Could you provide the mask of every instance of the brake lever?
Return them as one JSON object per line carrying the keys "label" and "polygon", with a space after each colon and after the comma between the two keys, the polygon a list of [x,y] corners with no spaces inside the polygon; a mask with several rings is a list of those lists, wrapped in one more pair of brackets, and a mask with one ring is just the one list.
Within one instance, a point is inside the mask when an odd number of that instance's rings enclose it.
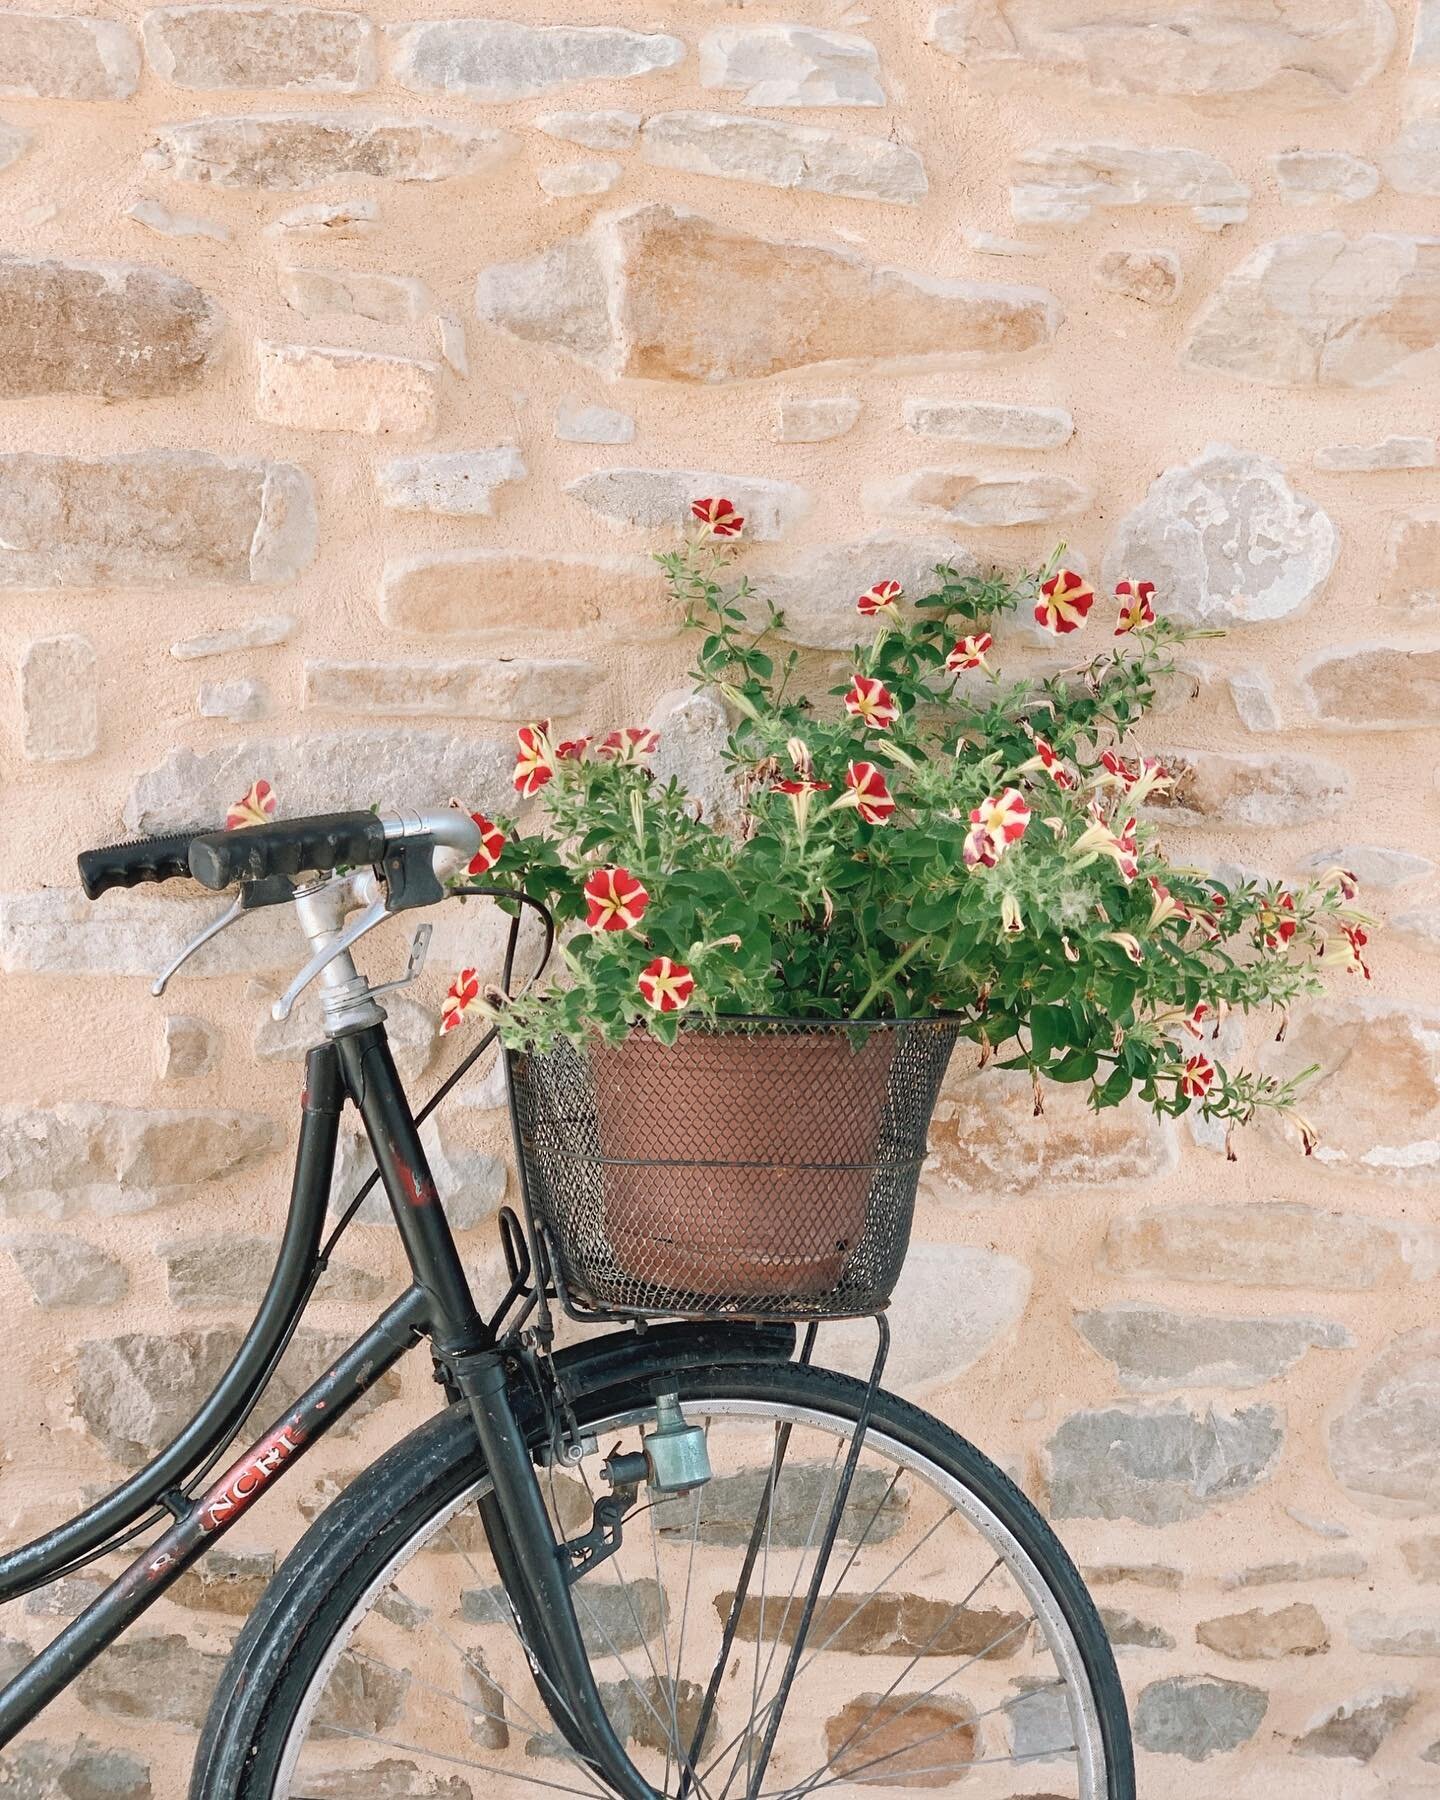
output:
{"label": "brake lever", "polygon": [[279,1023],[286,1020],[303,991],[330,962],[351,949],[360,938],[389,917],[383,897],[370,903],[348,923],[338,935],[314,954],[300,970],[285,991],[271,1006],[272,1018]]}
{"label": "brake lever", "polygon": [[162,996],[169,982],[186,962],[246,912],[268,905],[278,904],[293,898],[294,885],[286,876],[271,876],[243,883],[229,907],[190,941],[152,983],[151,992],[154,997]]}

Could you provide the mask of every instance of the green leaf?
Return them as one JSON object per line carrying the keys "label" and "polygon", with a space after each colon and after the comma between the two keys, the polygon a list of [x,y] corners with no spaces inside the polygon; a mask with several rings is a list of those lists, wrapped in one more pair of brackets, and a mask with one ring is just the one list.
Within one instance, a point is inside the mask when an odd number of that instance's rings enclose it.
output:
{"label": "green leaf", "polygon": [[1047,1075],[1056,1082],[1071,1083],[1092,1079],[1098,1067],[1098,1057],[1093,1051],[1073,1050],[1057,1066],[1046,1070]]}

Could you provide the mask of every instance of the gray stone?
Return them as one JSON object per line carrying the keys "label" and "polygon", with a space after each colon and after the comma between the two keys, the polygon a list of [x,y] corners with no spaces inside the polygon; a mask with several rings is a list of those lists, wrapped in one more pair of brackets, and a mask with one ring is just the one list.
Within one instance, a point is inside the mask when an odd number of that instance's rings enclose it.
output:
{"label": "gray stone", "polygon": [[[702,1544],[735,1548],[748,1545],[764,1491],[771,1480],[771,1467],[767,1462],[732,1474],[717,1474],[696,1493],[659,1498],[655,1504],[655,1521],[661,1532],[688,1540],[693,1533]],[[767,1527],[767,1538],[774,1549],[798,1549],[813,1546],[817,1518],[826,1521],[837,1490],[837,1471],[827,1463],[786,1460],[774,1489]],[[885,1544],[904,1529],[909,1506],[909,1494],[879,1468],[859,1468],[842,1513],[836,1541],[851,1545]]]}
{"label": "gray stone", "polygon": [[880,622],[863,619],[855,610],[855,598],[880,579],[897,579],[912,601],[939,590],[938,568],[953,567],[961,577],[979,573],[980,565],[973,555],[948,537],[890,532],[851,542],[809,548],[767,569],[759,585],[783,612],[782,635],[795,643],[819,649],[846,650],[879,630]]}
{"label": "gray stone", "polygon": [[1228,101],[1256,104],[1262,117],[1272,107],[1328,108],[1372,81],[1384,67],[1397,39],[1394,14],[1385,0],[1291,0],[1278,12],[1257,13],[1241,0],[1222,0],[1199,9],[1187,0],[1149,0],[1144,6],[1100,12],[1085,0],[963,0],[940,8],[931,24],[928,40],[979,78],[1006,81],[1033,71],[1066,75],[1103,94],[1170,96],[1198,102]]}
{"label": "gray stone", "polygon": [[1413,1611],[1397,1614],[1389,1614],[1368,1610],[1352,1616],[1348,1623],[1349,1640],[1358,1650],[1386,1656],[1440,1657],[1440,1611]]}
{"label": "gray stone", "polygon": [[751,379],[827,363],[891,367],[960,367],[1025,354],[1051,342],[1061,317],[1057,300],[1045,289],[954,280],[868,262],[851,251],[758,235],[658,203],[600,217],[586,235],[558,242],[531,259],[482,270],[476,290],[479,317],[522,340],[557,347],[613,376],[704,382]]}
{"label": "gray stone", "polygon": [[12,1636],[0,1634],[0,1682],[8,1683],[31,1659],[34,1653],[26,1642]]}
{"label": "gray stone", "polygon": [[1411,56],[1411,66],[1421,70],[1440,69],[1440,0],[1419,0]]}
{"label": "gray stone", "polygon": [[1251,732],[1270,732],[1284,729],[1284,715],[1279,704],[1273,680],[1265,669],[1236,671],[1228,677],[1227,684],[1236,713],[1242,724]]}
{"label": "gray stone", "polygon": [[1334,1476],[1350,1493],[1396,1503],[1410,1513],[1440,1509],[1440,1330],[1420,1329],[1402,1333],[1370,1363],[1341,1411],[1332,1418],[1328,1432],[1328,1455]]}
{"label": "gray stone", "polygon": [[725,496],[744,517],[744,534],[750,540],[764,542],[779,539],[809,511],[810,499],[806,490],[788,482],[699,470],[612,468],[594,472],[567,484],[564,491],[615,525],[667,531],[691,524],[691,505],[697,498]]}
{"label": "gray stone", "polygon": [[929,190],[924,165],[916,151],[883,136],[865,136],[728,113],[679,111],[656,113],[645,120],[640,136],[643,159],[651,165],[789,189],[903,204],[917,204]]}
{"label": "gray stone", "polygon": [[1182,282],[1182,270],[1179,257],[1172,251],[1157,247],[1139,249],[1112,249],[1101,252],[1091,265],[1092,278],[1097,286],[1147,305],[1170,306],[1179,298]]}
{"label": "gray stone", "polygon": [[1029,471],[979,472],[960,467],[919,468],[900,478],[876,482],[865,489],[866,506],[881,516],[971,527],[994,528],[1063,521],[1087,510],[1093,501],[1092,490],[1069,476]]}
{"label": "gray stone", "polygon": [[1416,436],[1392,435],[1377,443],[1368,445],[1335,445],[1317,451],[1313,460],[1316,468],[1328,471],[1363,472],[1435,467],[1437,463],[1437,445],[1434,435]]}
{"label": "gray stone", "polygon": [[524,479],[528,471],[521,452],[511,444],[483,450],[451,452],[398,459],[381,466],[376,479],[382,504],[390,509],[426,512],[449,517],[492,516],[496,491],[503,485]]}
{"label": "gray stone", "polygon": [[[111,1338],[85,1340],[76,1347],[76,1406],[79,1418],[112,1458],[130,1468],[158,1454],[194,1414],[237,1352],[243,1334],[237,1329],[218,1328],[157,1334],[135,1332]],[[288,1407],[350,1343],[353,1334],[300,1328],[256,1410],[267,1418]],[[332,1432],[347,1434],[377,1407],[399,1396],[399,1378],[392,1370],[373,1385]]]}
{"label": "gray stone", "polygon": [[1352,203],[1371,198],[1377,191],[1380,183],[1380,172],[1373,163],[1343,151],[1291,150],[1271,156],[1269,162],[1279,185],[1282,199],[1292,204],[1309,205],[1339,202]]}
{"label": "gray stone", "polygon": [[191,391],[205,379],[218,353],[224,318],[213,302],[187,279],[144,265],[39,259],[12,255],[0,258],[0,398],[73,395],[116,400],[175,395]]}
{"label": "gray stone", "polygon": [[1419,197],[1440,197],[1440,102],[1431,99],[1429,110],[1409,120],[1393,143],[1380,152],[1379,160],[1389,187],[1403,195]]}
{"label": "gray stone", "polygon": [[28,1616],[61,1619],[71,1619],[77,1616],[104,1591],[108,1581],[102,1576],[78,1574],[59,1578],[29,1594],[24,1604]]}
{"label": "gray stone", "polygon": [[449,19],[390,27],[394,53],[393,74],[400,84],[414,92],[458,94],[480,101],[510,101],[537,96],[570,85],[630,78],[673,67],[685,58],[685,44],[677,37],[609,26],[533,25],[498,19]]}
{"label": "gray stone", "polygon": [[416,278],[365,271],[348,271],[289,266],[279,271],[279,292],[287,305],[307,318],[358,317],[389,324],[406,324],[422,317],[434,308],[431,293],[424,283]]}
{"label": "gray stone", "polygon": [[[421,1141],[447,1217],[455,1230],[470,1230],[491,1220],[507,1189],[509,1164],[503,1157],[462,1149],[445,1143],[432,1119],[421,1128]],[[356,1133],[341,1134],[331,1197],[331,1211],[340,1212],[375,1170],[368,1142]],[[360,1206],[355,1218],[358,1225],[376,1225],[394,1231],[394,1217],[382,1188],[377,1184]]]}
{"label": "gray stone", "polygon": [[[0,897],[0,968],[7,972],[113,976],[144,976],[152,979],[218,914],[215,899],[187,900],[111,892],[94,904],[66,886]],[[305,946],[293,918],[279,919],[269,911],[248,914],[185,965],[185,977],[292,971],[304,957]]]}
{"label": "gray stone", "polygon": [[9,1800],[154,1800],[148,1763],[128,1750],[106,1748],[82,1736],[78,1740],[61,1744],[43,1739],[28,1740],[0,1758],[0,1785]]}
{"label": "gray stone", "polygon": [[255,722],[270,715],[273,705],[269,691],[265,684],[253,678],[239,678],[230,681],[201,683],[197,693],[196,708],[201,717],[226,719],[231,722]]}
{"label": "gray stone", "polygon": [[513,658],[442,662],[415,661],[379,663],[307,660],[304,665],[304,706],[358,716],[478,718],[522,722],[540,717],[570,717],[579,711],[602,674],[597,665],[577,660]]}
{"label": "gray stone", "polygon": [[451,794],[461,794],[480,811],[502,810],[513,801],[513,744],[438,731],[373,729],[289,739],[244,740],[199,753],[184,747],[170,751],[159,765],[137,777],[124,810],[128,827],[149,834],[200,828],[212,829],[262,771],[282,797],[286,816],[394,806],[424,807],[442,804]]}
{"label": "gray stone", "polygon": [[264,1115],[219,1109],[173,1110],[123,1108],[61,1101],[42,1111],[13,1106],[0,1110],[0,1208],[15,1216],[42,1215],[60,1219],[79,1209],[112,1214],[144,1210],[176,1190],[230,1176],[272,1150],[281,1136],[273,1120]]}
{"label": "gray stone", "polygon": [[[246,996],[259,1010],[252,1040],[253,1055],[260,1062],[303,1063],[309,1049],[321,1042],[325,1032],[319,1000],[313,990],[304,995],[284,1021],[274,1020],[271,1010],[274,992],[257,984]],[[438,1024],[431,1010],[401,991],[384,996],[387,1036],[396,1065],[408,1084],[417,1081],[431,1066],[438,1041]]]}
{"label": "gray stone", "polygon": [[94,648],[88,639],[77,634],[34,639],[22,649],[17,667],[21,724],[21,750],[28,760],[42,762],[82,760],[95,752],[99,744],[97,664]]}
{"label": "gray stone", "polygon": [[369,1764],[313,1771],[306,1776],[303,1797],[297,1794],[296,1800],[475,1800],[474,1791],[469,1783],[457,1775],[441,1775],[429,1770],[423,1770],[411,1759],[388,1756]]}
{"label": "gray stone", "polygon": [[4,1242],[31,1291],[36,1304],[43,1309],[108,1305],[122,1298],[129,1289],[129,1276],[123,1264],[108,1252],[70,1235],[32,1233],[22,1237],[7,1237]]}
{"label": "gray stone", "polygon": [[1186,1203],[1118,1214],[1112,1219],[1099,1258],[1099,1267],[1109,1273],[1152,1280],[1355,1291],[1370,1289],[1393,1281],[1428,1277],[1431,1257],[1422,1255],[1413,1227],[1402,1221],[1331,1211],[1296,1202],[1246,1202],[1240,1203]]}
{"label": "gray stone", "polygon": [[1382,1686],[1348,1700],[1313,1717],[1293,1743],[1294,1754],[1307,1757],[1347,1760],[1367,1765],[1412,1709],[1418,1696],[1410,1690]]}
{"label": "gray stone", "polygon": [[1160,755],[1173,780],[1170,788],[1151,803],[1155,816],[1186,824],[1224,823],[1235,825],[1274,827],[1332,819],[1342,810],[1351,788],[1350,774],[1341,765],[1325,759],[1292,753],[1234,753],[1161,747]]}
{"label": "gray stone", "polygon": [[1141,1302],[1120,1302],[1108,1307],[1075,1314],[1076,1327],[1094,1349],[1116,1366],[1122,1386],[1132,1391],[1154,1391],[1187,1386],[1254,1387],[1278,1378],[1302,1358],[1309,1347],[1347,1348],[1353,1341],[1343,1326],[1311,1318],[1266,1317],[1262,1318],[1178,1313]]}
{"label": "gray stone", "polygon": [[1254,1736],[1266,1714],[1269,1699],[1263,1691],[1248,1684],[1196,1676],[1178,1676],[1150,1683],[1140,1693],[1132,1716],[1135,1740],[1140,1749],[1159,1754],[1178,1755],[1195,1762],[1239,1748]]}
{"label": "gray stone", "polygon": [[700,82],[705,87],[739,92],[748,107],[884,106],[886,98],[880,78],[880,61],[873,43],[856,33],[820,29],[806,24],[780,23],[723,27],[706,33],[700,41]]}
{"label": "gray stone", "polygon": [[1149,1411],[1118,1407],[1075,1413],[1058,1427],[1048,1444],[1050,1507],[1055,1518],[1128,1518],[1145,1525],[1164,1525],[1198,1517],[1212,1505],[1248,1492],[1271,1473],[1285,1436],[1280,1414],[1270,1405],[1256,1405],[1229,1412],[1210,1408],[1200,1415],[1177,1404]]}
{"label": "gray stone", "polygon": [[[275,1267],[279,1240],[225,1233],[196,1235],[168,1242],[158,1247],[166,1269],[169,1304],[181,1310],[242,1307],[253,1310],[262,1297]],[[317,1298],[340,1304],[371,1304],[383,1298],[392,1285],[383,1274],[351,1264],[332,1260],[317,1286]]]}
{"label": "gray stone", "polygon": [[1316,851],[1301,859],[1298,867],[1307,874],[1320,875],[1338,867],[1351,871],[1366,888],[1395,888],[1431,873],[1436,865],[1429,859],[1394,847],[1353,843]]}
{"label": "gray stone", "polygon": [[1221,1575],[1218,1585],[1224,1590],[1273,1585],[1305,1585],[1324,1580],[1352,1580],[1366,1573],[1368,1564],[1359,1553],[1351,1551],[1331,1551],[1312,1556],[1253,1565]]}
{"label": "gray stone", "polygon": [[1243,219],[1251,190],[1222,162],[1205,151],[1180,147],[1147,147],[1109,142],[1051,143],[1030,146],[1013,157],[1008,172],[1011,212],[1018,223],[1082,224],[1094,211],[1143,206],[1192,208],[1200,220],[1200,208],[1236,208]]}
{"label": "gray stone", "polygon": [[226,459],[198,451],[150,450],[97,458],[18,452],[0,455],[0,588],[141,587],[278,582],[291,578],[309,563],[316,544],[316,516],[309,477],[294,464]]}
{"label": "gray stone", "polygon": [[232,233],[228,227],[218,222],[195,215],[175,212],[153,199],[146,197],[136,202],[126,210],[125,216],[162,236],[180,238],[201,238],[223,243],[231,241]]}
{"label": "gray stone", "polygon": [[1136,573],[1154,581],[1164,612],[1190,625],[1268,623],[1304,609],[1323,589],[1338,556],[1338,532],[1329,517],[1313,502],[1291,490],[1282,467],[1271,459],[1213,444],[1193,462],[1168,469],[1151,486],[1144,501],[1121,521],[1104,560],[1102,573],[1105,586]]}
{"label": "gray stone", "polygon": [[723,704],[710,692],[685,689],[666,694],[656,703],[647,723],[659,733],[659,745],[649,762],[658,781],[675,780],[699,805],[701,819],[721,831],[736,828],[744,812],[741,784],[736,774],[725,766],[724,757],[731,732]]}
{"label": "gray stone", "polygon": [[1326,1652],[1330,1646],[1329,1634],[1317,1609],[1307,1602],[1297,1602],[1269,1613],[1260,1607],[1203,1621],[1196,1626],[1196,1642],[1232,1660],[1275,1660],[1290,1656],[1308,1656]]}
{"label": "gray stone", "polygon": [[160,78],[184,89],[275,89],[356,93],[372,85],[375,76],[374,31],[369,20],[353,13],[314,6],[251,3],[243,5],[184,5],[156,7],[144,16],[142,28],[148,61]]}
{"label": "gray stone", "polygon": [[1188,368],[1274,385],[1364,388],[1408,380],[1421,359],[1440,345],[1440,238],[1376,233],[1353,239],[1336,232],[1282,238],[1258,247],[1221,283],[1193,321],[1182,360]]}
{"label": "gray stone", "polygon": [[1052,449],[1066,444],[1074,433],[1073,418],[1065,408],[1025,406],[996,402],[954,400],[924,395],[906,397],[903,407],[904,423],[915,434],[945,438],[983,447],[1018,449]]}
{"label": "gray stone", "polygon": [[595,196],[609,191],[621,179],[625,166],[615,159],[592,158],[543,168],[537,174],[538,184],[545,193],[553,198],[575,198]]}
{"label": "gray stone", "polygon": [[137,1635],[119,1640],[80,1676],[75,1688],[81,1703],[93,1712],[116,1719],[141,1719],[184,1726],[197,1732],[203,1724],[213,1689],[227,1659],[223,1652],[200,1650],[179,1633]]}
{"label": "gray stone", "polygon": [[820,396],[792,394],[780,396],[772,436],[780,442],[816,442],[829,441],[844,435],[853,428],[860,415],[862,403],[858,397],[850,395]]}
{"label": "gray stone", "polygon": [[510,159],[518,145],[509,133],[445,120],[349,114],[225,115],[160,126],[143,166],[180,180],[213,187],[278,191],[312,189],[343,178],[363,178],[400,182],[429,182],[494,173]]}
{"label": "gray stone", "polygon": [[90,101],[126,100],[136,91],[140,70],[140,47],[129,27],[110,20],[82,16],[13,11],[0,14],[0,92],[33,98]]}
{"label": "gray stone", "polygon": [[632,416],[598,404],[588,404],[570,394],[561,403],[557,410],[554,429],[556,438],[563,442],[621,444],[632,442],[635,435],[635,421]]}
{"label": "gray stone", "polygon": [[539,115],[532,121],[536,128],[551,137],[578,144],[596,151],[615,151],[631,148],[637,139],[642,120],[641,113],[616,109],[599,109],[587,111],[560,111]]}
{"label": "gray stone", "polygon": [[[582,1637],[592,1657],[621,1656],[636,1651],[658,1637],[670,1617],[669,1599],[656,1580],[643,1576],[629,1578],[624,1584],[587,1582],[573,1588]],[[465,1588],[460,1596],[459,1617],[468,1624],[510,1623],[510,1604],[502,1587]]]}
{"label": "gray stone", "polygon": [[246,1618],[258,1604],[275,1572],[277,1561],[276,1552],[265,1549],[231,1549],[222,1544],[212,1548],[168,1589],[167,1596],[172,1603],[195,1610],[239,1618]]}
{"label": "gray stone", "polygon": [[1098,1608],[1107,1638],[1114,1649],[1128,1648],[1173,1650],[1177,1646],[1174,1637],[1162,1627],[1142,1620],[1126,1610],[1108,1606]]}
{"label": "gray stone", "polygon": [[1131,1584],[1168,1591],[1178,1591],[1184,1586],[1185,1576],[1179,1568],[1166,1564],[1123,1562],[1087,1565],[1083,1571],[1086,1582],[1092,1588]]}
{"label": "gray stone", "polygon": [[254,616],[241,624],[172,643],[169,654],[177,660],[184,661],[206,659],[250,649],[272,647],[286,642],[295,627],[293,618],[283,615]]}

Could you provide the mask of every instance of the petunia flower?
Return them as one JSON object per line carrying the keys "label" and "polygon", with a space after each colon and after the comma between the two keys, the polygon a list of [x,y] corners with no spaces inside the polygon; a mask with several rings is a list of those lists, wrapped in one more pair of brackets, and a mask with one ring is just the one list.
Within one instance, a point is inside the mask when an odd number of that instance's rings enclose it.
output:
{"label": "petunia flower", "polygon": [[457,1028],[463,1021],[466,1014],[479,1000],[480,988],[476,968],[466,968],[458,974],[447,991],[442,1007],[440,1034],[447,1034]]}
{"label": "petunia flower", "polygon": [[480,832],[480,847],[467,865],[467,873],[472,876],[485,874],[495,866],[503,851],[506,841],[505,834],[481,813],[471,813],[471,817]]}
{"label": "petunia flower", "polygon": [[898,580],[886,579],[874,584],[856,599],[856,609],[864,616],[893,616],[903,593],[902,585]]}
{"label": "petunia flower", "polygon": [[1016,788],[1007,788],[998,795],[989,797],[969,814],[971,829],[965,840],[964,855],[967,864],[993,867],[1007,848],[1022,838],[1030,822],[1031,811],[1023,795]]}
{"label": "petunia flower", "polygon": [[1282,891],[1273,902],[1266,900],[1261,906],[1257,914],[1257,922],[1261,931],[1263,944],[1268,949],[1276,949],[1290,942],[1297,930],[1297,922],[1294,916],[1294,896],[1287,891]]}
{"label": "petunia flower", "polygon": [[1002,930],[1008,934],[1017,934],[1023,931],[1023,917],[1017,896],[1007,892],[1002,896],[1001,911]]}
{"label": "petunia flower", "polygon": [[1114,635],[1118,637],[1137,631],[1155,622],[1153,603],[1155,585],[1152,581],[1124,578],[1116,584],[1115,593],[1120,605]]}
{"label": "petunia flower", "polygon": [[1131,962],[1137,965],[1142,964],[1144,955],[1143,947],[1133,933],[1122,931],[1101,934],[1104,940],[1115,944],[1124,952]]}
{"label": "petunia flower", "polygon": [[226,813],[225,828],[229,830],[265,824],[273,818],[277,807],[277,796],[270,782],[261,777],[255,781],[240,800],[232,804]]}
{"label": "petunia flower", "polygon": [[1182,1028],[1192,1037],[1198,1040],[1204,1036],[1204,1025],[1210,1014],[1211,1008],[1207,1002],[1200,1000],[1182,1021]]}
{"label": "petunia flower", "polygon": [[883,771],[869,761],[854,761],[849,764],[845,778],[846,793],[832,803],[832,810],[853,806],[865,823],[872,825],[883,823],[894,811],[896,803],[888,788]]}
{"label": "petunia flower", "polygon": [[513,784],[522,797],[532,797],[551,780],[555,772],[554,753],[548,735],[548,721],[540,721],[521,726],[517,732],[519,750],[513,776]]}
{"label": "petunia flower", "polygon": [[899,716],[899,709],[889,691],[880,680],[856,674],[852,679],[852,685],[844,700],[845,709],[852,715],[859,718],[869,727],[882,730],[895,723]]}
{"label": "petunia flower", "polygon": [[630,929],[638,924],[648,906],[650,897],[643,885],[625,868],[608,865],[593,872],[584,884],[583,891],[588,907],[586,923],[591,930],[618,931]]}
{"label": "petunia flower", "polygon": [[1133,762],[1127,761],[1116,749],[1108,748],[1101,753],[1100,762],[1106,774],[1098,779],[1101,785],[1112,785],[1124,788],[1132,803],[1140,804],[1153,792],[1160,792],[1171,784],[1171,776],[1159,759],[1144,756]]}
{"label": "petunia flower", "polygon": [[664,1013],[679,1011],[687,1006],[695,991],[694,977],[688,968],[665,956],[658,956],[641,972],[637,984],[644,1000],[652,1009]]}
{"label": "petunia flower", "polygon": [[1074,791],[1079,785],[1078,776],[1066,768],[1053,746],[1045,738],[1032,731],[1031,736],[1036,748],[1036,756],[1021,766],[1022,772],[1038,767],[1044,770],[1051,778],[1057,787],[1063,791]]}
{"label": "petunia flower", "polygon": [[1102,854],[1114,861],[1127,885],[1133,881],[1138,873],[1138,847],[1135,835],[1137,820],[1133,817],[1126,820],[1118,833],[1101,819],[1097,819],[1072,843],[1071,853],[1081,859],[1091,859]]}
{"label": "petunia flower", "polygon": [[1215,1067],[1205,1056],[1198,1054],[1187,1059],[1179,1078],[1180,1093],[1191,1099],[1203,1099],[1217,1080]]}
{"label": "petunia flower", "polygon": [[1039,598],[1034,609],[1034,618],[1044,628],[1057,636],[1076,631],[1083,624],[1095,598],[1093,588],[1076,571],[1060,570],[1041,585]]}
{"label": "petunia flower", "polygon": [[555,748],[556,761],[567,760],[581,761],[591,741],[590,735],[583,735],[576,738],[560,742]]}
{"label": "petunia flower", "polygon": [[1321,952],[1321,962],[1333,965],[1337,964],[1348,973],[1359,974],[1367,981],[1372,980],[1372,971],[1363,954],[1368,941],[1368,933],[1358,925],[1343,924],[1341,928],[1341,938],[1327,940]]}
{"label": "petunia flower", "polygon": [[1147,877],[1152,893],[1152,908],[1146,928],[1153,931],[1160,925],[1173,918],[1189,919],[1190,913],[1189,908],[1175,897],[1155,876]]}
{"label": "petunia flower", "polygon": [[990,666],[986,659],[993,646],[993,636],[989,633],[980,633],[960,638],[950,652],[945,665],[948,672],[955,674],[981,669],[991,673]]}
{"label": "petunia flower", "polygon": [[623,764],[635,764],[656,750],[659,743],[659,733],[649,728],[631,727],[608,732],[594,752],[597,758]]}
{"label": "petunia flower", "polygon": [[744,519],[727,498],[703,498],[692,501],[691,508],[692,516],[716,538],[728,538],[740,535],[744,525]]}

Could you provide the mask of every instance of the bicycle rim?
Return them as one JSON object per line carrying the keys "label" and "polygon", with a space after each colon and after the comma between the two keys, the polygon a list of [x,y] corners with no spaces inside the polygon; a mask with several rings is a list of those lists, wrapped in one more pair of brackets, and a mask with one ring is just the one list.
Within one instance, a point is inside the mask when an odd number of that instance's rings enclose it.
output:
{"label": "bicycle rim", "polygon": [[[1109,1784],[1101,1699],[1092,1675],[1096,1645],[1082,1646],[1046,1559],[1063,1554],[1032,1514],[1025,1545],[946,1445],[960,1442],[936,1424],[931,1448],[918,1448],[886,1430],[883,1404],[872,1427],[761,1793],[763,1800],[833,1799],[827,1791],[956,1787],[976,1800],[1027,1793],[1100,1800],[1129,1790]],[[750,1394],[686,1400],[687,1416],[707,1427],[717,1477],[708,1488],[631,1515],[620,1554],[576,1583],[577,1608],[608,1712],[647,1780],[676,1795],[686,1766],[695,1800],[733,1800],[747,1792],[767,1712],[790,1648],[853,1423],[842,1412]],[[509,1626],[470,1504],[486,1484],[473,1479],[416,1526],[374,1572],[325,1646],[290,1721],[271,1794],[297,1800],[423,1795],[498,1800],[523,1786],[592,1796],[604,1791],[550,1726],[541,1694]],[[734,1579],[782,1432],[789,1438],[712,1724],[692,1765],[688,1757]],[[593,1470],[615,1442],[633,1449],[649,1409],[633,1408],[583,1422],[598,1444],[581,1473],[602,1494]],[[575,1474],[541,1473],[568,1534],[588,1524],[589,1493]]]}

